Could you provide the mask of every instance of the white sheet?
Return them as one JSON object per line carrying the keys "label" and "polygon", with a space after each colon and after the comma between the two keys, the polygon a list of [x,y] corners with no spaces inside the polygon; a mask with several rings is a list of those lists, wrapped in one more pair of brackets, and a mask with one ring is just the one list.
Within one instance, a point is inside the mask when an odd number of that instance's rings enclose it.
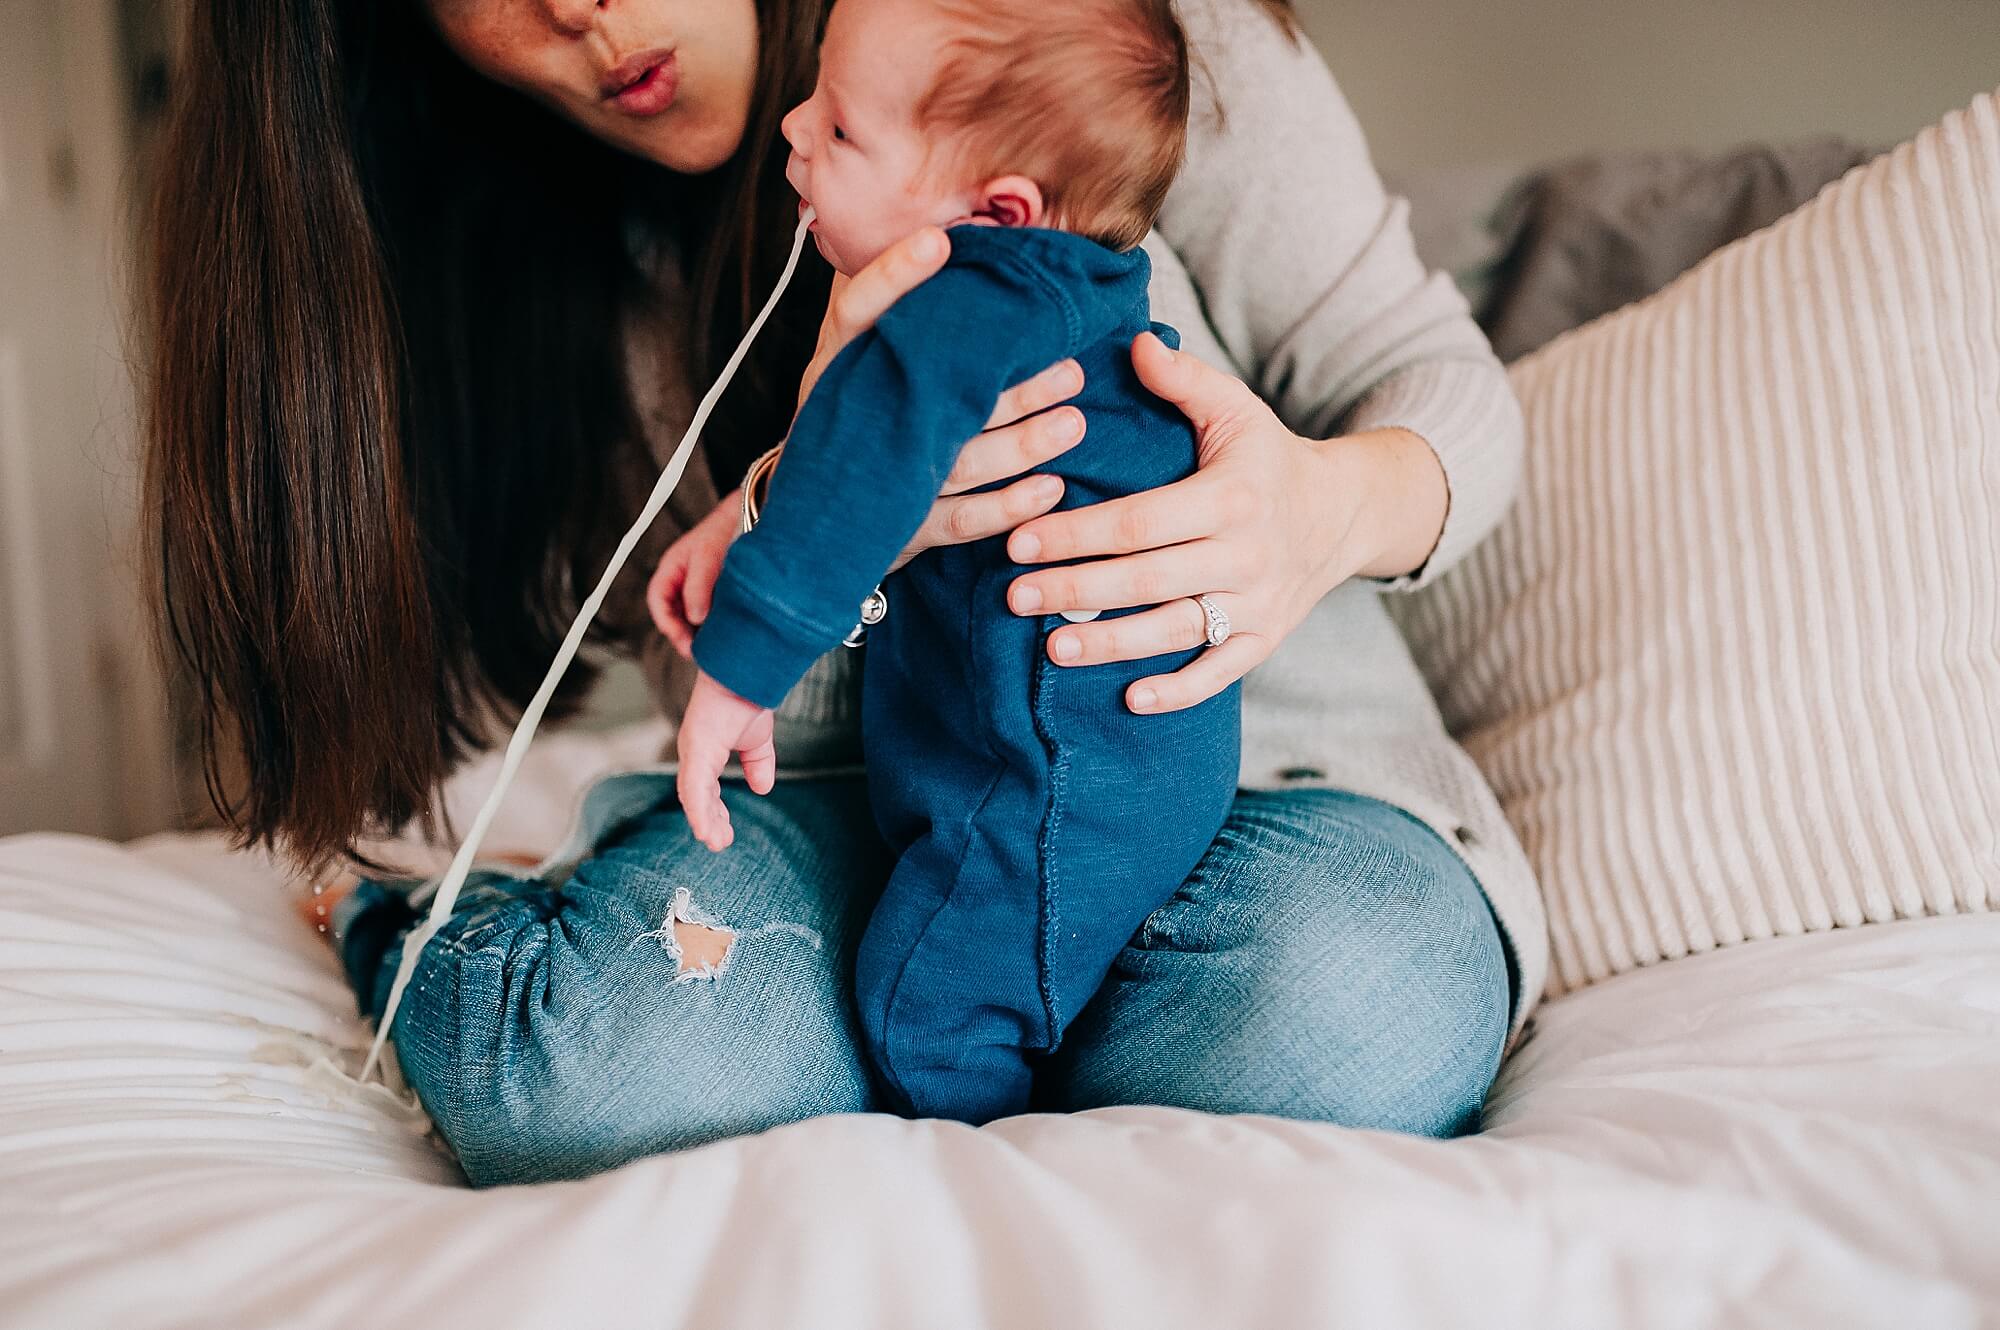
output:
{"label": "white sheet", "polygon": [[733,1327],[1054,1326],[1664,1327],[1742,1325],[1971,1327],[2000,1313],[2000,916],[1937,919],[1751,945],[1631,974],[1546,1006],[1496,1091],[1488,1135],[1448,1145],[1283,1122],[1141,1109],[1018,1119],[981,1130],[872,1116],[826,1119],[637,1165],[581,1184],[471,1193],[406,1102],[346,1080],[367,1042],[330,957],[296,920],[270,866],[205,837],[164,837],[133,847],[34,835],[0,843],[0,1323],[9,1327],[608,1325]]}

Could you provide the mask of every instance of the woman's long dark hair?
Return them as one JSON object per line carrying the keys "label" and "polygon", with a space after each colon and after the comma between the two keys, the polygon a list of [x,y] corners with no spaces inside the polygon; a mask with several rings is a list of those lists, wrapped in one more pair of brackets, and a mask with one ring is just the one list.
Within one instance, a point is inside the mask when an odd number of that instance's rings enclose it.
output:
{"label": "woman's long dark hair", "polygon": [[[736,159],[706,177],[683,178],[629,158],[459,63],[428,25],[416,0],[194,0],[146,230],[153,371],[146,389],[146,492],[160,559],[164,635],[193,685],[209,794],[236,835],[317,865],[426,811],[442,778],[524,704],[651,478],[625,375],[623,327],[657,288],[635,267],[635,235],[671,238],[687,276],[690,382],[712,378],[778,273],[796,220],[777,122],[810,91],[827,0],[757,0],[761,49],[755,110]],[[811,264],[719,409],[704,450],[722,489],[783,432],[825,297],[826,270]],[[592,674],[576,668],[564,693],[572,705]],[[1283,0],[1259,0],[1288,21]]]}
{"label": "woman's long dark hair", "polygon": [[[691,291],[691,376],[707,375],[736,340],[774,277],[794,223],[776,121],[810,90],[821,0],[761,0],[760,97],[739,158],[706,178],[681,178],[631,159],[463,66],[431,31],[416,0],[195,0],[146,230],[153,371],[147,386],[147,495],[160,558],[165,633],[194,688],[209,795],[237,835],[317,864],[426,810],[439,780],[531,696],[572,614],[643,495],[649,473],[625,375],[622,326],[655,288],[635,267],[633,237],[647,227],[678,240]],[[805,283],[718,414],[709,459],[724,486],[780,434],[825,294]],[[591,676],[578,668],[564,691],[572,704]]]}

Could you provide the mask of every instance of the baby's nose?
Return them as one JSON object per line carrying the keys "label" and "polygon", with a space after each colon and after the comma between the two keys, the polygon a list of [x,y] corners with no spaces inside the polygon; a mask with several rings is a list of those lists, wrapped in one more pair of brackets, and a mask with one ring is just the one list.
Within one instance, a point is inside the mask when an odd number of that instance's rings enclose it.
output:
{"label": "baby's nose", "polygon": [[789,111],[781,122],[781,133],[794,152],[802,157],[808,155],[807,122],[805,113],[810,103],[803,103]]}

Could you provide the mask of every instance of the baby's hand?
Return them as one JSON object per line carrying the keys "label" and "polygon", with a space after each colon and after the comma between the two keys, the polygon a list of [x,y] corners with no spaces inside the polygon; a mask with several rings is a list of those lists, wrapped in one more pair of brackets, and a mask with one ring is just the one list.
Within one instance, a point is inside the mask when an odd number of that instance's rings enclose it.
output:
{"label": "baby's hand", "polygon": [[677,539],[662,556],[647,589],[647,604],[656,627],[684,657],[691,657],[693,635],[710,611],[714,587],[726,554],[739,529],[740,498],[733,490],[706,519]]}
{"label": "baby's hand", "polygon": [[738,696],[703,672],[699,675],[678,733],[678,796],[694,836],[713,851],[722,851],[734,841],[730,818],[720,795],[719,778],[732,753],[742,753],[742,768],[752,790],[761,795],[770,792],[775,780],[774,713]]}

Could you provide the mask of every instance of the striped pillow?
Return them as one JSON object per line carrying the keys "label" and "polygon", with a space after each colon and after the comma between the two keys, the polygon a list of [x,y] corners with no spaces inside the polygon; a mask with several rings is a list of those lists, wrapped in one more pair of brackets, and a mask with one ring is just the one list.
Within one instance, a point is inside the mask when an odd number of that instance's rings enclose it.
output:
{"label": "striped pillow", "polygon": [[2000,899],[2000,93],[1845,177],[1777,225],[1722,250],[1657,296],[1577,330],[1513,368],[1529,422],[1528,476],[1517,510],[1481,551],[1402,610],[1405,627],[1453,729],[1489,778],[1541,876],[1553,934],[1552,994],[1647,963],[1755,938],[1989,907]]}

